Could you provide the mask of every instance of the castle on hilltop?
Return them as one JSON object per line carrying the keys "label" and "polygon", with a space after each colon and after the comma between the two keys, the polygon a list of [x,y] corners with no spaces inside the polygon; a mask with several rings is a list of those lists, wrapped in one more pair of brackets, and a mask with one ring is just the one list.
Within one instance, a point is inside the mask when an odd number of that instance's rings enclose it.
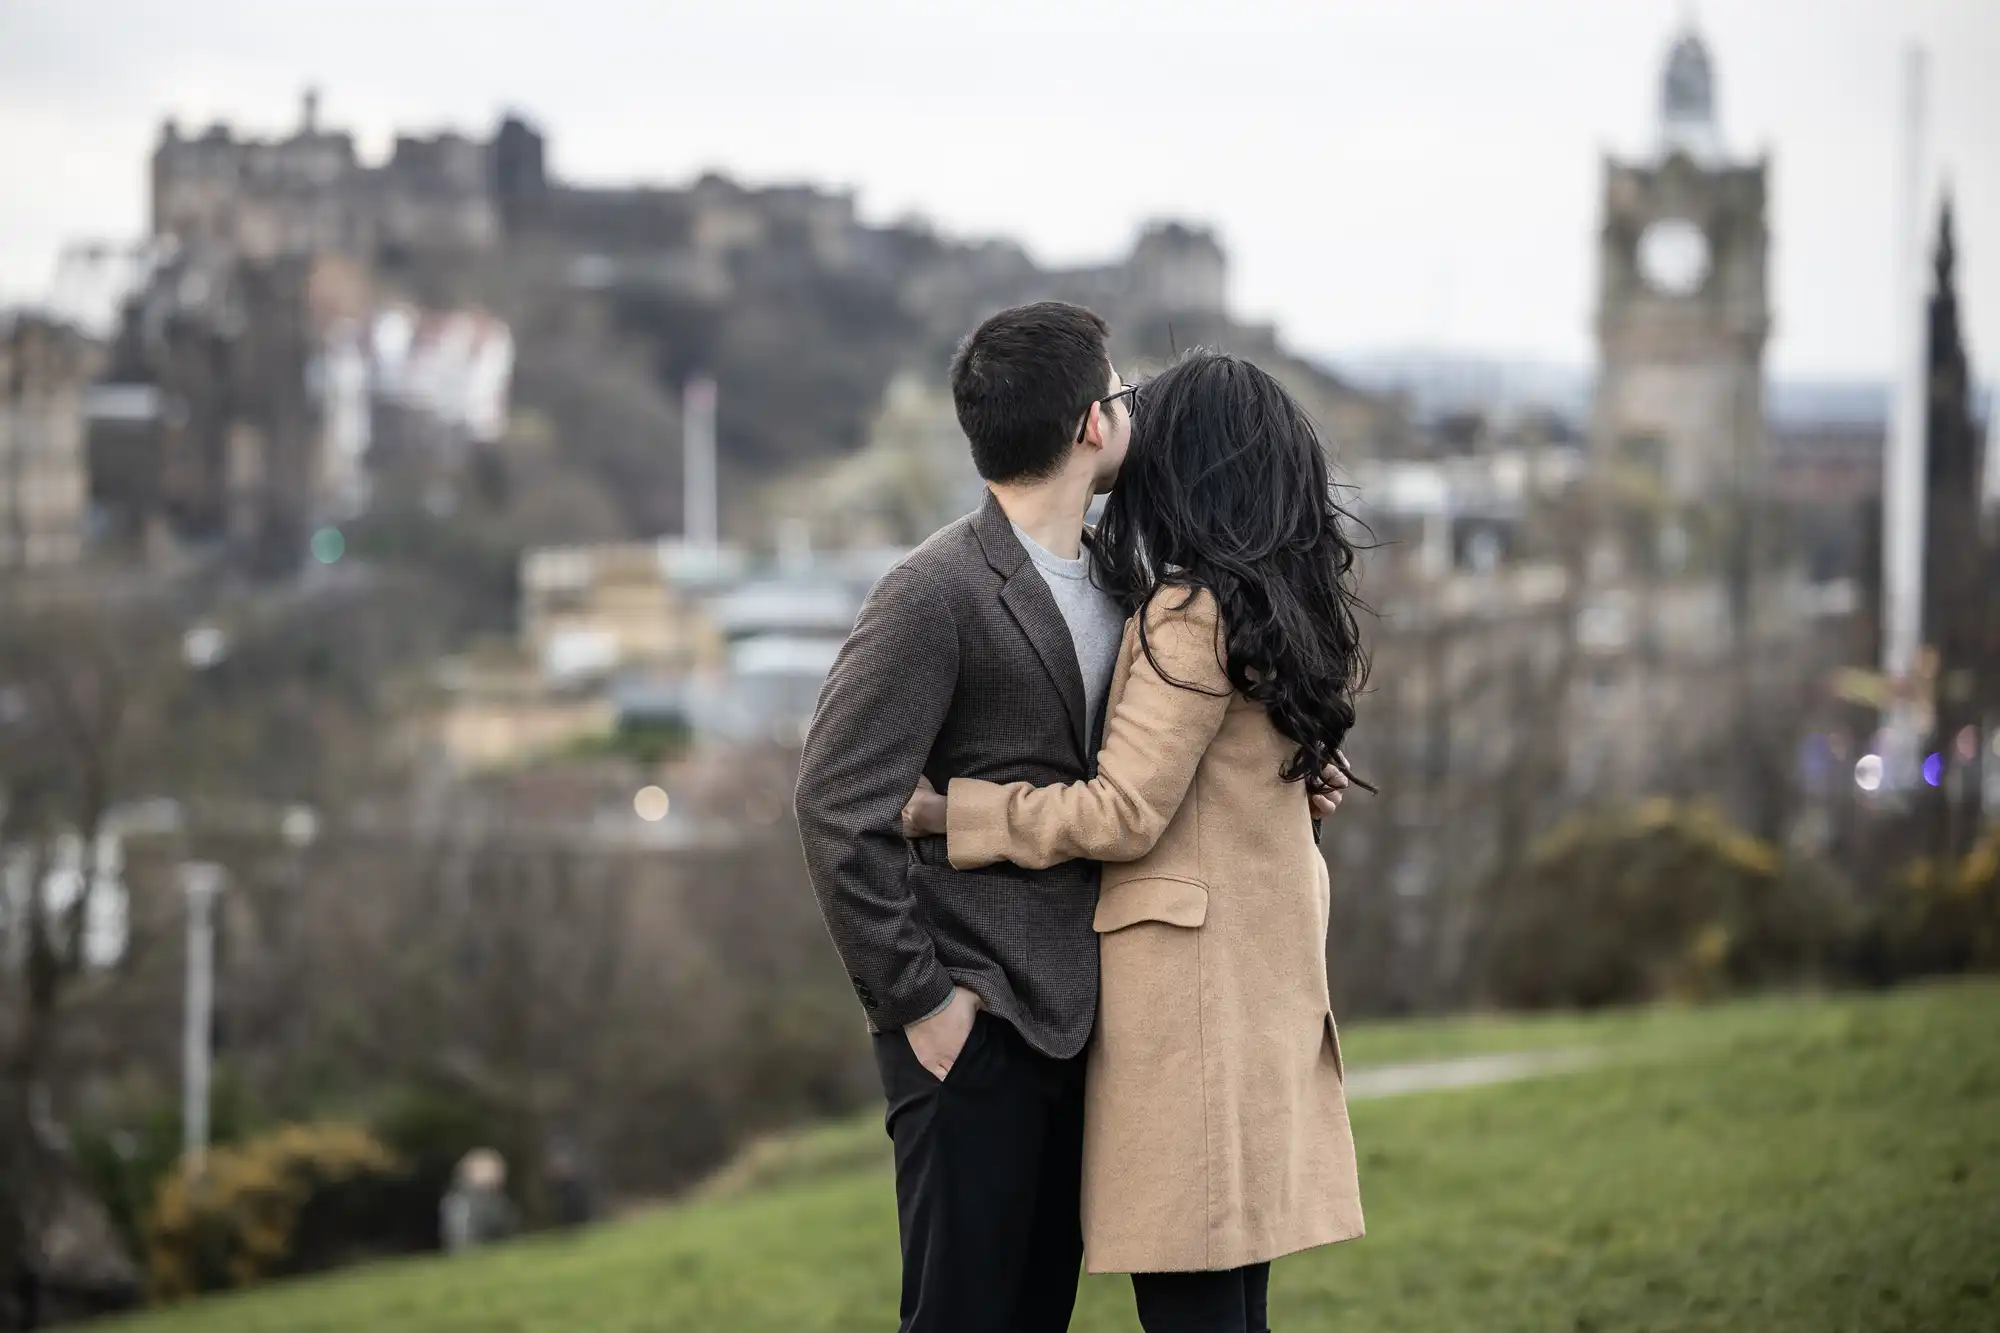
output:
{"label": "castle on hilltop", "polygon": [[[131,540],[159,530],[195,543],[220,539],[275,572],[292,566],[311,528],[362,512],[377,482],[412,490],[413,502],[447,504],[472,456],[492,452],[517,416],[555,442],[562,461],[600,489],[625,532],[669,534],[686,522],[679,454],[684,386],[709,381],[721,391],[716,440],[726,499],[859,453],[875,438],[890,385],[901,375],[938,384],[953,345],[989,312],[1026,301],[1057,297],[1093,307],[1110,321],[1120,370],[1161,364],[1175,347],[1216,344],[1258,359],[1290,382],[1343,443],[1365,451],[1396,428],[1392,410],[1282,350],[1271,327],[1237,323],[1230,314],[1226,253],[1210,229],[1174,220],[1145,225],[1128,253],[1103,264],[1049,268],[1010,240],[943,237],[919,219],[877,224],[861,217],[853,192],[807,184],[748,185],[711,172],[683,185],[582,186],[554,176],[543,131],[510,113],[486,136],[397,134],[387,155],[370,161],[348,131],[322,123],[318,94],[308,91],[292,129],[264,138],[219,123],[192,133],[168,119],[150,157],[151,250],[161,258],[125,306],[93,417],[93,506],[105,530]],[[768,515],[746,514],[746,529],[768,528]]]}
{"label": "castle on hilltop", "polygon": [[289,137],[269,141],[237,136],[221,122],[194,137],[184,136],[173,119],[166,120],[151,162],[152,232],[193,246],[218,248],[255,261],[325,250],[372,253],[386,246],[422,250],[486,248],[499,240],[500,220],[492,187],[489,146],[452,132],[426,138],[398,135],[390,159],[376,167],[361,161],[351,134],[320,126],[317,93],[306,93],[299,125]]}
{"label": "castle on hilltop", "polygon": [[914,224],[873,227],[860,220],[852,192],[801,184],[751,187],[711,173],[684,187],[585,187],[550,178],[544,134],[520,116],[507,115],[486,141],[453,132],[397,136],[386,161],[364,162],[350,133],[321,125],[317,93],[308,91],[297,127],[280,139],[244,137],[222,122],[190,137],[171,119],[164,123],[151,168],[151,232],[197,250],[257,262],[330,251],[392,266],[423,263],[429,257],[486,253],[513,243],[567,251],[572,281],[603,289],[633,282],[707,300],[727,298],[745,257],[768,255],[824,272],[865,270],[909,279],[906,295],[920,305],[959,306],[1053,276],[1082,299],[1126,313],[1223,320],[1227,310],[1226,257],[1211,231],[1175,221],[1151,225],[1122,263],[1047,274],[1009,242],[945,243]]}

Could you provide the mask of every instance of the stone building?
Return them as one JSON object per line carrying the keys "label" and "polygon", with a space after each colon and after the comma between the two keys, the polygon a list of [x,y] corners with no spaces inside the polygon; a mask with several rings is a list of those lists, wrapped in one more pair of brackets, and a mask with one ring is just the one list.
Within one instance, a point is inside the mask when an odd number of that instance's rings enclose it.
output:
{"label": "stone building", "polygon": [[1597,324],[1600,358],[1589,432],[1595,507],[1576,628],[1589,668],[1572,703],[1586,764],[1604,792],[1635,796],[1656,781],[1655,735],[1642,718],[1675,716],[1682,744],[1699,751],[1732,724],[1748,697],[1751,659],[1774,652],[1752,614],[1753,524],[1766,490],[1763,354],[1769,323],[1766,283],[1765,163],[1730,160],[1716,117],[1714,72],[1706,43],[1689,29],[1670,48],[1660,90],[1658,147],[1641,162],[1606,161]]}
{"label": "stone building", "polygon": [[1135,300],[1146,312],[1164,315],[1187,314],[1226,314],[1226,256],[1211,230],[1171,221],[1150,225],[1141,234],[1125,267]]}
{"label": "stone building", "polygon": [[315,308],[316,279],[324,263],[311,255],[283,254],[264,259],[224,258],[187,249],[159,267],[125,308],[103,375],[89,399],[90,496],[108,539],[139,542],[164,531],[191,541],[225,541],[258,567],[275,572],[296,563],[318,506],[323,440],[321,405],[307,374],[318,355],[323,321]]}
{"label": "stone building", "polygon": [[1099,311],[1113,321],[1114,336],[1129,345],[1150,347],[1155,341],[1169,351],[1169,324],[1175,331],[1171,341],[1180,347],[1227,340],[1226,334],[1239,331],[1231,320],[1228,306],[1226,254],[1212,230],[1171,219],[1145,224],[1126,255],[1108,263],[1056,271],[1044,278],[1031,270],[1014,276],[1014,282],[1051,282],[1053,294]]}
{"label": "stone building", "polygon": [[[688,566],[692,553],[672,543],[628,543],[604,546],[543,548],[527,551],[521,560],[519,625],[522,650],[545,678],[559,683],[590,680],[637,667],[682,674],[717,668],[724,646],[697,593],[705,581],[691,575]],[[733,572],[737,557],[725,554],[710,562]]]}
{"label": "stone building", "polygon": [[1887,418],[1887,396],[1868,385],[1858,390],[1774,393],[1767,407],[1766,452],[1767,479],[1766,500],[1774,540],[1815,584],[1845,578],[1861,588],[1872,587],[1880,572],[1879,517]]}
{"label": "stone building", "polygon": [[167,120],[152,159],[152,231],[185,247],[252,260],[333,252],[404,263],[428,255],[483,253],[504,243],[566,254],[572,280],[584,288],[637,284],[710,301],[726,300],[742,281],[858,271],[888,280],[905,302],[960,332],[986,310],[1033,293],[1064,295],[1129,320],[1158,315],[1204,328],[1226,320],[1226,258],[1208,230],[1168,220],[1145,228],[1128,258],[1097,267],[1046,273],[1012,245],[944,240],[915,222],[876,227],[860,221],[852,192],[798,184],[751,187],[711,173],[686,186],[588,187],[551,178],[543,133],[520,116],[508,115],[486,141],[448,132],[428,137],[398,136],[389,159],[377,165],[362,161],[350,133],[321,126],[316,93],[306,93],[298,127],[282,138],[259,139],[220,123],[192,137]]}
{"label": "stone building", "polygon": [[83,335],[63,324],[22,313],[0,327],[0,568],[38,568],[74,564],[82,557],[88,513],[88,486],[84,441],[84,396],[97,362],[98,350]]}
{"label": "stone building", "polygon": [[1674,43],[1663,78],[1658,152],[1643,162],[1606,161],[1597,324],[1600,370],[1591,434],[1599,460],[1652,474],[1678,503],[1699,504],[1758,494],[1763,476],[1763,357],[1769,326],[1765,160],[1738,163],[1726,155],[1716,115],[1713,67],[1703,39],[1690,30]]}
{"label": "stone building", "polygon": [[306,93],[299,125],[282,139],[241,136],[224,123],[188,137],[169,119],[152,158],[152,230],[186,247],[255,261],[335,251],[402,268],[431,257],[485,253],[507,240],[555,243],[575,256],[579,279],[600,285],[631,278],[662,280],[716,300],[728,294],[732,259],[785,241],[800,241],[820,265],[835,269],[855,260],[860,227],[851,193],[788,185],[753,190],[711,173],[687,188],[595,188],[562,184],[547,177],[545,140],[529,122],[508,115],[489,141],[449,131],[431,136],[397,135],[389,158],[378,164],[363,162],[349,133],[320,126],[316,93]]}
{"label": "stone building", "polygon": [[216,124],[195,137],[183,136],[173,120],[166,121],[152,160],[152,230],[156,236],[170,236],[187,245],[257,260],[328,250],[372,254],[388,249],[412,252],[485,248],[497,241],[501,226],[490,186],[487,145],[450,132],[431,137],[398,136],[388,162],[372,167],[359,160],[351,134],[323,129],[318,122],[316,93],[307,92],[298,128],[282,140],[239,137],[225,124]]}

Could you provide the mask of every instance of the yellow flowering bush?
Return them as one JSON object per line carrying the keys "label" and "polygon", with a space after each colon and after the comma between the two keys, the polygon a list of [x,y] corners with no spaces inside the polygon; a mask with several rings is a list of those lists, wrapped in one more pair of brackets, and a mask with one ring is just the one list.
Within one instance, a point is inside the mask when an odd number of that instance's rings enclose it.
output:
{"label": "yellow flowering bush", "polygon": [[1533,846],[1521,864],[1493,884],[1481,969],[1486,998],[1507,1005],[1543,1006],[1624,1003],[1662,996],[1701,997],[1777,980],[1811,968],[1831,930],[1828,905],[1806,901],[1807,889],[1790,881],[1779,849],[1736,828],[1707,803],[1652,798],[1627,808],[1572,814]]}
{"label": "yellow flowering bush", "polygon": [[1887,947],[1896,971],[1906,974],[2000,969],[2000,824],[1987,829],[1964,857],[1954,862],[1925,857],[1912,862],[1896,877],[1884,925]]}
{"label": "yellow flowering bush", "polygon": [[393,1180],[403,1165],[365,1129],[348,1123],[293,1124],[210,1153],[198,1177],[177,1170],[160,1188],[143,1230],[151,1288],[155,1297],[172,1298],[246,1284],[297,1269],[301,1223],[313,1208],[339,1209],[342,1190]]}

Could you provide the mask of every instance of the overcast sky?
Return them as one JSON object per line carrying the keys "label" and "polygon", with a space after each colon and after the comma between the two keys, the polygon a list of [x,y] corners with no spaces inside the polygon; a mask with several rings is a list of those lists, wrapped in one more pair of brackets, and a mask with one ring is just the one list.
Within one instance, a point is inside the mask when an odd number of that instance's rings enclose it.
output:
{"label": "overcast sky", "polygon": [[549,135],[553,170],[574,181],[683,181],[711,167],[754,181],[807,180],[853,187],[871,218],[921,213],[955,234],[1014,236],[1045,262],[1097,261],[1123,251],[1142,219],[1170,214],[1213,223],[1228,246],[1238,313],[1276,321],[1295,347],[1330,354],[1427,346],[1588,365],[1601,154],[1650,148],[1665,48],[1691,7],[1716,56],[1722,131],[1737,154],[1771,154],[1775,315],[1772,367],[1785,376],[1882,376],[1891,362],[1889,275],[1900,46],[1914,36],[1931,50],[1931,151],[1957,193],[1970,339],[1982,375],[2000,370],[2000,0],[1442,0],[1014,1],[892,0],[472,4],[448,0],[0,0],[0,300],[45,292],[64,237],[137,235],[145,225],[145,159],[166,114],[193,128],[219,117],[262,135],[291,129],[303,85],[323,88],[323,117],[379,152],[393,129],[455,127],[484,136],[504,108],[522,109]]}

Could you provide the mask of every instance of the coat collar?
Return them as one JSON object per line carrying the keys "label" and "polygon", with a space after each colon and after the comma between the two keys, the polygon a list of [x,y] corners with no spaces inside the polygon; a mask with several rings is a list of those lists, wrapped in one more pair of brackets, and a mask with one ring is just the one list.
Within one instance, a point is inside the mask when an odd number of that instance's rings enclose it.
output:
{"label": "coat collar", "polygon": [[990,566],[1003,577],[1000,598],[1034,648],[1065,706],[1080,760],[1088,762],[1085,693],[1073,639],[1054,597],[1013,530],[1013,524],[989,490],[971,525]]}
{"label": "coat collar", "polygon": [[[990,566],[1004,576],[1012,576],[1031,558],[1013,530],[1013,524],[990,489],[984,490],[982,504],[970,517],[972,530]],[[1086,523],[1081,534],[1081,545],[1086,550],[1094,550],[1095,526]]]}
{"label": "coat collar", "polygon": [[1011,521],[991,489],[984,489],[980,508],[972,515],[971,526],[989,564],[997,573],[1011,577],[1030,559],[1025,548],[1015,535]]}

